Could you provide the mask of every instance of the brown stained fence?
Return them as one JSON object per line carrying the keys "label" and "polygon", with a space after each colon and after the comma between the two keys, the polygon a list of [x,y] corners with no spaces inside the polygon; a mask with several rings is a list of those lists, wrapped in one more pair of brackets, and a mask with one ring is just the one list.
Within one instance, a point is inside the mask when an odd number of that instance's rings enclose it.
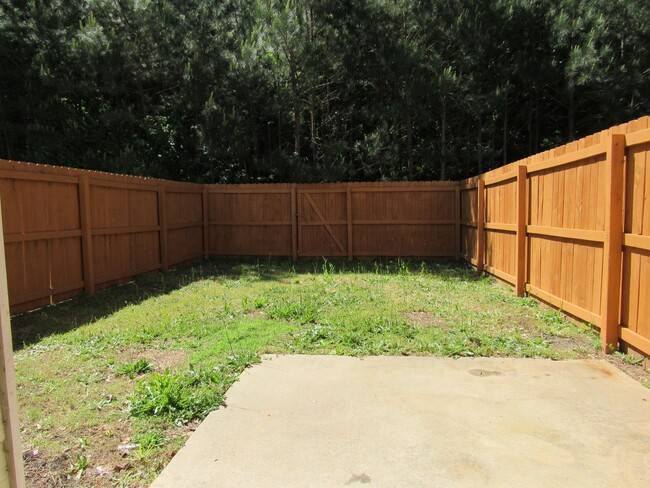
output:
{"label": "brown stained fence", "polygon": [[307,185],[278,184],[274,185],[236,185],[208,186],[209,254],[215,256],[276,256],[311,257],[380,257],[384,256],[427,257],[458,256],[460,247],[460,219],[458,202],[459,184],[454,182],[411,182],[407,183],[346,183]]}
{"label": "brown stained fence", "polygon": [[75,296],[85,291],[92,295],[96,289],[127,281],[140,274],[157,270],[166,270],[171,266],[204,257],[203,214],[203,186],[139,178],[73,169],[0,160],[0,182],[11,313],[30,310]]}
{"label": "brown stained fence", "polygon": [[85,292],[92,295],[97,289],[131,280],[134,276],[213,256],[235,257],[240,256],[340,257],[389,256],[415,257],[459,256],[460,245],[459,183],[448,182],[305,185],[199,185],[0,160],[0,193],[2,197],[11,311],[17,313],[45,306]]}
{"label": "brown stained fence", "polygon": [[650,118],[645,117],[547,152],[539,154],[461,183],[462,255],[472,264],[515,286],[519,296],[527,293],[576,317],[600,327],[603,346],[614,345],[619,341],[650,355],[650,171],[647,164],[650,151]]}

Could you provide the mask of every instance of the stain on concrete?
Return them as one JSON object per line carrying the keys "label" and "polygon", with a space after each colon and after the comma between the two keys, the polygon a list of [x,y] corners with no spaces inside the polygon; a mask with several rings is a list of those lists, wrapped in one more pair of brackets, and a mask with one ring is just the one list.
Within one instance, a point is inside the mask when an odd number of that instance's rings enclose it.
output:
{"label": "stain on concrete", "polygon": [[[614,374],[610,367],[608,366],[609,365],[592,362],[587,362],[589,363],[586,363],[590,368],[599,372],[605,377],[610,377]],[[597,379],[594,377],[592,377],[592,379]]]}
{"label": "stain on concrete", "polygon": [[468,371],[471,375],[477,376],[481,376],[485,377],[490,376],[501,376],[504,374],[500,372],[482,369],[472,369]]}
{"label": "stain on concrete", "polygon": [[354,483],[369,484],[371,481],[371,477],[364,473],[358,475],[354,474],[352,476],[345,484],[346,485],[350,485]]}

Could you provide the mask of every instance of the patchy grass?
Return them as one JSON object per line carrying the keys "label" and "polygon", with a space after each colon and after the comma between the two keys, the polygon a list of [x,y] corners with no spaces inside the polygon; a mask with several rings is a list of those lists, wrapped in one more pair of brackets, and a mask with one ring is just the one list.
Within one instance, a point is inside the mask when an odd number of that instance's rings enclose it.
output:
{"label": "patchy grass", "polygon": [[214,262],[137,279],[134,283],[102,291],[92,298],[82,298],[13,318],[19,400],[27,471],[31,486],[146,486],[171,458],[203,417],[223,403],[224,394],[242,371],[263,353],[374,355],[505,356],[563,359],[595,355],[599,339],[591,330],[576,326],[530,299],[514,297],[511,289],[456,263],[411,263],[400,260],[355,262],[317,261],[294,263],[278,260],[239,262]]}

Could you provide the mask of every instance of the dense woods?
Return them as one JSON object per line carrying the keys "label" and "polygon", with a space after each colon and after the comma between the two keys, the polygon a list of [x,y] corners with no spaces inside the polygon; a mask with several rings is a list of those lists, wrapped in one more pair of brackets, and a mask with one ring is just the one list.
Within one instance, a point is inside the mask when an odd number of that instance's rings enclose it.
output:
{"label": "dense woods", "polygon": [[0,157],[200,182],[243,182],[436,179],[462,178],[650,112],[650,4],[645,0],[336,0],[0,0]]}

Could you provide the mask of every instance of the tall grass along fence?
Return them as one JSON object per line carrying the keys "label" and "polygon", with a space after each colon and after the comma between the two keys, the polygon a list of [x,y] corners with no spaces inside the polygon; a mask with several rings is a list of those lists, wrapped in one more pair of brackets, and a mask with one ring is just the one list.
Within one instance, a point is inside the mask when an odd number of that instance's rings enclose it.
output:
{"label": "tall grass along fence", "polygon": [[480,270],[484,270],[513,285],[519,297],[527,293],[576,317],[600,327],[603,347],[615,346],[620,341],[638,351],[650,355],[650,172],[647,161],[650,150],[650,117],[645,117],[461,182],[462,255]]}
{"label": "tall grass along fence", "polygon": [[458,257],[514,286],[518,295],[529,294],[580,319],[600,327],[604,349],[618,342],[650,355],[650,175],[646,160],[650,151],[650,117],[645,117],[461,182],[228,185],[199,185],[0,160],[0,180],[11,311],[19,313],[126,280],[141,274],[212,256],[363,257]]}

